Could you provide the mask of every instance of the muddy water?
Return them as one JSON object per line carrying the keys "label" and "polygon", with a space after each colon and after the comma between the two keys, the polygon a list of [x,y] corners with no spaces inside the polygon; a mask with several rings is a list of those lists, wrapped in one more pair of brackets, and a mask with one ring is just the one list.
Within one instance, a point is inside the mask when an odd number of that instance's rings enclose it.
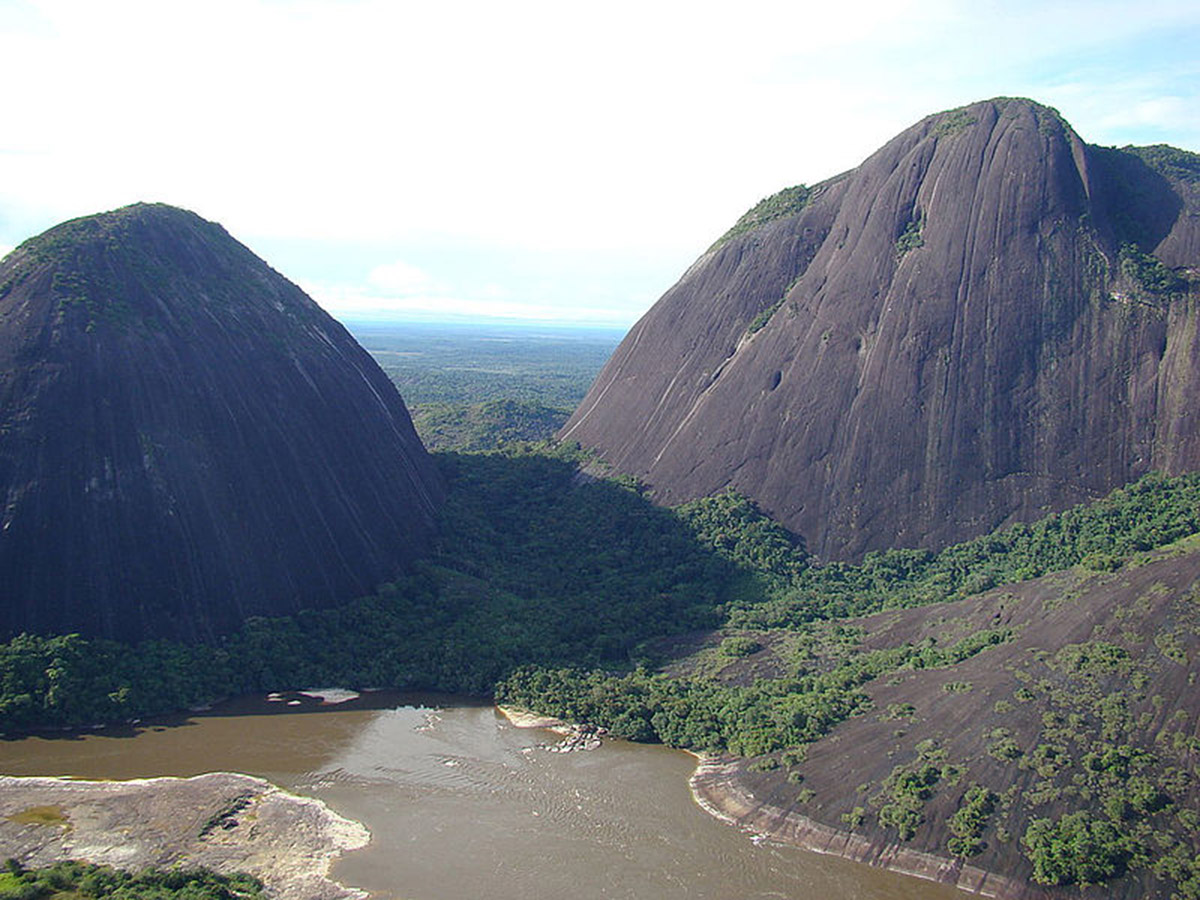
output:
{"label": "muddy water", "polygon": [[296,707],[245,699],[208,713],[121,732],[99,732],[80,737],[0,741],[0,773],[123,778],[235,771],[261,776],[298,793],[319,797],[339,813],[363,822],[372,832],[371,846],[341,859],[333,873],[339,880],[396,900],[537,900],[541,898],[633,898],[637,900],[783,898],[802,900],[961,900],[965,895],[951,889],[791,848],[754,843],[749,836],[708,816],[693,803],[686,782],[695,764],[688,754],[611,740],[595,751],[559,754],[541,748],[558,738],[550,732],[514,728],[488,705],[473,705],[459,698],[371,695],[359,701],[319,709],[311,699]]}

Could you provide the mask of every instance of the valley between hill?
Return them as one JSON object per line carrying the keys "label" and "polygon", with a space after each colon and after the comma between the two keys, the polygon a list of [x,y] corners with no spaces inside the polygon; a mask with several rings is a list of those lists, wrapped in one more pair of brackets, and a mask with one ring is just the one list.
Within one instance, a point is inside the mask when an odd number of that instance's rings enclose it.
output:
{"label": "valley between hill", "polygon": [[[766,834],[1000,895],[1200,899],[1200,483],[1197,421],[1200,156],[1166,147],[1108,149],[1086,145],[1051,108],[1001,97],[923,119],[848,175],[767,198],[711,248],[622,343],[556,442],[533,443],[565,410],[522,393],[426,409],[422,426],[451,448],[426,456],[402,401],[374,362],[303,294],[215,225],[171,207],[139,206],[65,224],[25,243],[1,263],[7,425],[0,432],[10,493],[3,531],[12,640],[0,648],[0,728],[7,734],[129,720],[238,694],[326,684],[462,692],[705,755],[694,787],[709,809]],[[180,368],[173,357],[196,346],[210,353]],[[236,590],[213,591],[233,571]]]}
{"label": "valley between hill", "polygon": [[341,608],[256,620],[214,645],[147,642],[136,647],[74,637],[19,637],[0,650],[0,715],[5,731],[117,720],[185,707],[225,695],[319,684],[493,692],[499,701],[609,728],[615,734],[729,757],[732,790],[754,794],[754,827],[806,818],[861,836],[875,862],[895,861],[898,848],[1005,875],[1024,885],[1101,883],[1124,896],[1194,896],[1196,714],[1190,692],[1197,652],[1195,602],[1200,518],[1200,476],[1148,477],[1100,502],[934,553],[904,550],[872,555],[860,565],[813,563],[794,537],[732,493],[669,510],[652,505],[633,483],[589,475],[596,462],[565,447],[515,447],[501,453],[437,456],[449,486],[438,553],[415,574]]}

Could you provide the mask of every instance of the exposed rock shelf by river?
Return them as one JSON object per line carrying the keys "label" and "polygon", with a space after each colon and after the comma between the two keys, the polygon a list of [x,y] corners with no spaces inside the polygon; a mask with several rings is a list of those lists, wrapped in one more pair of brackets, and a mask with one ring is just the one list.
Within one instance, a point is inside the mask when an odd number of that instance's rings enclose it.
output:
{"label": "exposed rock shelf by river", "polygon": [[497,705],[496,709],[514,726],[518,728],[539,728],[555,730],[564,730],[570,727],[565,721],[559,718],[540,714],[510,706]]}
{"label": "exposed rock shelf by river", "polygon": [[570,724],[561,719],[507,706],[497,706],[497,710],[503,714],[517,728],[539,728],[554,731],[564,737],[561,741],[552,745],[542,745],[543,749],[560,753],[595,750],[601,746],[603,737],[609,735],[607,729],[588,724]]}
{"label": "exposed rock shelf by river", "polygon": [[902,847],[894,842],[871,839],[864,835],[839,829],[759,801],[738,779],[736,764],[712,757],[701,757],[690,781],[693,796],[700,806],[715,817],[756,835],[819,853],[829,854],[927,880],[953,885],[964,891],[1001,899],[1038,896],[1043,893],[1027,885],[955,860]]}
{"label": "exposed rock shelf by river", "polygon": [[292,795],[261,779],[233,773],[216,773],[187,778],[158,778],[127,781],[77,781],[59,778],[0,777],[0,856],[16,858],[31,868],[70,858],[132,870],[148,867],[201,866],[225,874],[241,871],[259,877],[277,900],[355,900],[365,894],[338,884],[328,877],[330,866],[342,853],[365,846],[371,837],[363,825],[337,815],[319,800]]}

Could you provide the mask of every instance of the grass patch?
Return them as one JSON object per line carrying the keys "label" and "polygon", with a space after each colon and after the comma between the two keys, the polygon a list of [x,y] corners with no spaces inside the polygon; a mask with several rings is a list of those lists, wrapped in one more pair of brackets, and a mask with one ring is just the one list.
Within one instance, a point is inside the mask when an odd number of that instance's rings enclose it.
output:
{"label": "grass patch", "polygon": [[42,805],[30,807],[7,817],[9,821],[25,825],[54,826],[70,828],[70,820],[61,806]]}

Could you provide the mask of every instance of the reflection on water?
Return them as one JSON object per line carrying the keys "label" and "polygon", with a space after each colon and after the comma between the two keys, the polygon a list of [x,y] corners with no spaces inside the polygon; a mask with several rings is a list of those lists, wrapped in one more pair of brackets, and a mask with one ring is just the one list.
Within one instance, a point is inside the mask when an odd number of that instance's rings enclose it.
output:
{"label": "reflection on water", "polygon": [[952,889],[785,847],[762,844],[708,816],[693,803],[686,783],[695,763],[683,752],[611,741],[592,752],[554,754],[539,748],[556,737],[547,732],[514,728],[491,708],[455,697],[374,694],[345,705],[319,708],[310,700],[299,708],[244,699],[209,713],[117,733],[0,742],[0,771],[10,775],[66,774],[90,778],[131,778],[225,770],[259,775],[295,792],[320,797],[339,813],[366,823],[372,834],[372,845],[343,859],[334,870],[338,878],[386,898],[409,900],[526,900],[543,897],[730,900],[737,898],[855,898],[866,900],[947,900],[965,896]]}

